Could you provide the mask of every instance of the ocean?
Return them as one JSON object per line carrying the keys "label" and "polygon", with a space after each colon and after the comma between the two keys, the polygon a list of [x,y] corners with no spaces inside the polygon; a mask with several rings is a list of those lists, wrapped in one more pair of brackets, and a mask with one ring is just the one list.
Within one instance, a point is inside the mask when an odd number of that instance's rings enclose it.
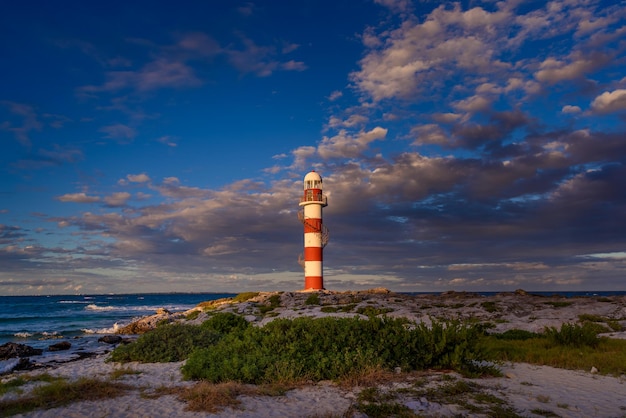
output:
{"label": "ocean", "polygon": [[[10,342],[23,344],[44,350],[43,355],[31,358],[35,362],[65,361],[78,357],[80,353],[99,352],[110,350],[112,346],[97,341],[101,336],[114,334],[121,327],[141,317],[154,314],[159,307],[174,312],[184,311],[195,307],[199,302],[234,296],[234,294],[208,293],[168,293],[164,294],[77,295],[33,296],[0,296],[0,345]],[[71,342],[71,350],[51,352],[47,350],[49,346],[62,341]]]}

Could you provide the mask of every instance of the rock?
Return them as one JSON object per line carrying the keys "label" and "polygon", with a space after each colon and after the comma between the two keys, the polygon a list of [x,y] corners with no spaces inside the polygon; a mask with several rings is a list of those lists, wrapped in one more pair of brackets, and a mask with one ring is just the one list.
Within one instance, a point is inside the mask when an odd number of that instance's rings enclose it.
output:
{"label": "rock", "polygon": [[60,351],[67,350],[71,348],[71,343],[67,341],[61,341],[63,342],[56,343],[49,346],[48,349],[50,351]]}
{"label": "rock", "polygon": [[117,344],[121,342],[122,342],[122,337],[117,335],[105,335],[107,336],[100,337],[97,342],[101,342],[109,344]]}
{"label": "rock", "polygon": [[378,287],[378,288],[369,289],[364,291],[364,293],[371,294],[387,294],[391,293],[391,291],[387,289],[382,287]]}
{"label": "rock", "polygon": [[168,315],[172,313],[168,310],[164,308],[159,308],[156,310],[156,314],[159,315]]}
{"label": "rock", "polygon": [[5,360],[16,357],[27,357],[31,356],[40,355],[43,353],[43,349],[37,349],[26,345],[10,342],[4,344],[0,346],[0,360]]}
{"label": "rock", "polygon": [[591,374],[596,374],[598,373],[598,369],[596,367],[592,367],[590,371]]}

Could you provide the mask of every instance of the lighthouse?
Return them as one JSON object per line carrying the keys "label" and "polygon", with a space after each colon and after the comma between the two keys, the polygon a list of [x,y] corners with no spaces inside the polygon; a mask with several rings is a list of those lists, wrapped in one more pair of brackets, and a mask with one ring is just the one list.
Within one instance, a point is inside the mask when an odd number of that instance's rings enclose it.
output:
{"label": "lighthouse", "polygon": [[301,209],[298,213],[298,217],[304,226],[304,252],[299,261],[304,269],[305,283],[304,290],[317,290],[324,289],[323,282],[323,249],[326,245],[329,237],[327,228],[323,225],[322,216],[322,208],[327,206],[327,197],[322,192],[322,178],[316,171],[310,171],[304,178],[304,192],[299,204]]}

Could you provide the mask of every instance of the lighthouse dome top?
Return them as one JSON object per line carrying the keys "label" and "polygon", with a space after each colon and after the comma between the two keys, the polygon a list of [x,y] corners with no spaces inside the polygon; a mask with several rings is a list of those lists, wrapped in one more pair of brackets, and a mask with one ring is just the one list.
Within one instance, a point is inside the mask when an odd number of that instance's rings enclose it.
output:
{"label": "lighthouse dome top", "polygon": [[313,171],[307,173],[304,178],[304,189],[322,189],[322,178],[317,172]]}

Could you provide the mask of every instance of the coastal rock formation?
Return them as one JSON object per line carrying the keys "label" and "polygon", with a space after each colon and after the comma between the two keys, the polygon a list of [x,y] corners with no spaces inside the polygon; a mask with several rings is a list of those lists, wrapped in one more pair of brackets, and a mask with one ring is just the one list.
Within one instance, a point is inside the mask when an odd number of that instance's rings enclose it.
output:
{"label": "coastal rock formation", "polygon": [[[607,329],[607,336],[614,338],[626,338],[626,296],[588,297],[539,296],[520,289],[513,292],[504,292],[489,296],[476,293],[451,291],[438,294],[411,294],[395,293],[383,288],[339,292],[326,290],[301,292],[258,292],[243,301],[235,301],[236,298],[226,298],[215,301],[204,302],[188,312],[172,313],[161,309],[156,314],[142,318],[122,328],[119,334],[141,334],[151,330],[162,322],[189,321],[184,323],[199,324],[214,312],[232,312],[244,316],[246,320],[262,325],[277,318],[293,318],[304,316],[368,317],[372,315],[407,318],[412,321],[430,324],[432,320],[464,320],[480,321],[491,325],[489,332],[500,333],[515,328],[533,332],[542,332],[547,327],[559,327],[565,323],[578,323],[584,320],[596,321]],[[201,314],[190,320],[187,315],[199,310]]]}
{"label": "coastal rock formation", "polygon": [[172,313],[166,309],[162,308],[159,308],[154,315],[144,317],[121,328],[117,332],[117,334],[133,335],[134,334],[142,334],[151,330],[164,323],[168,323],[183,316],[183,313]]}
{"label": "coastal rock formation", "polygon": [[10,342],[0,345],[0,360],[5,360],[17,357],[21,358],[39,355],[43,353],[43,349],[37,349],[26,345]]}
{"label": "coastal rock formation", "polygon": [[71,343],[67,341],[61,341],[63,342],[56,343],[49,346],[48,349],[50,351],[60,351],[69,350],[71,347]]}
{"label": "coastal rock formation", "polygon": [[97,342],[102,342],[108,344],[117,344],[121,342],[122,342],[122,337],[121,337],[117,335],[105,335],[107,336],[100,337]]}

